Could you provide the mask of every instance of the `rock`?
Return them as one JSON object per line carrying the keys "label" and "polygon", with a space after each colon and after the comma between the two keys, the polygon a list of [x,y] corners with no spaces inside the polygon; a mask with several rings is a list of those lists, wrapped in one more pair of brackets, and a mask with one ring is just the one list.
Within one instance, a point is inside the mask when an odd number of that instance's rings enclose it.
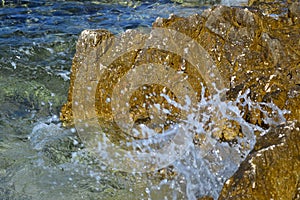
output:
{"label": "rock", "polygon": [[258,139],[254,149],[248,156],[244,162],[241,165],[236,173],[226,182],[220,195],[219,200],[226,199],[273,199],[299,199],[300,195],[299,191],[300,187],[300,154],[299,150],[300,132],[300,122],[295,123],[285,124],[271,129],[270,132]]}
{"label": "rock", "polygon": [[206,197],[199,198],[198,200],[213,200],[213,198],[208,196],[204,196]]}
{"label": "rock", "polygon": [[70,87],[68,95],[68,100],[66,104],[62,107],[61,113],[62,113],[60,117],[63,122],[67,123],[71,123],[73,120],[72,105],[74,84],[77,72],[79,67],[82,67],[88,60],[89,59],[90,63],[86,63],[89,64],[93,62],[96,62],[95,58],[91,58],[91,56],[88,57],[88,59],[86,58],[88,55],[93,53],[93,49],[98,45],[101,53],[105,49],[101,49],[101,41],[106,39],[112,36],[113,35],[109,32],[104,30],[99,30],[97,31],[84,31],[81,35],[77,43],[75,56],[74,56],[71,70],[70,83]]}
{"label": "rock", "polygon": [[74,152],[78,152],[80,149],[80,145],[77,141],[78,139],[73,135],[71,131],[62,129],[57,125],[51,123],[49,124],[40,123],[33,128],[32,132],[29,137],[31,144],[35,150],[41,151],[40,155],[43,157],[45,164],[49,164],[56,165],[69,162],[71,161],[73,151]]}
{"label": "rock", "polygon": [[[229,89],[226,99],[231,100],[236,99],[240,93],[250,89],[250,96],[253,102],[272,102],[282,110],[290,110],[284,115],[288,121],[296,121],[295,125],[272,127],[270,132],[263,136],[257,135],[257,143],[255,148],[240,167],[237,173],[226,183],[219,199],[271,199],[299,199],[299,153],[298,149],[299,137],[300,105],[300,42],[299,3],[274,1],[274,3],[251,1],[248,8],[217,6],[205,11],[200,15],[194,15],[186,18],[173,16],[167,19],[158,18],[153,24],[153,28],[168,28],[182,33],[198,42],[210,55],[224,81],[224,86]],[[146,63],[158,63],[171,66],[176,71],[188,75],[188,81],[199,99],[201,88],[198,83],[205,78],[195,71],[193,65],[179,56],[171,52],[151,48],[133,50],[115,59],[108,67],[104,69],[96,91],[96,103],[97,117],[112,127],[113,120],[111,108],[108,103],[111,97],[113,86],[135,65]],[[114,36],[110,32],[102,30],[90,30],[82,32],[78,40],[76,54],[73,61],[71,81],[68,100],[62,110],[61,120],[67,125],[73,122],[72,109],[73,93],[76,74],[80,68],[94,72],[100,60],[107,59],[107,52],[112,53],[109,49],[114,43]],[[134,93],[137,101],[131,101],[131,117],[137,122],[147,123],[150,114],[142,107],[146,94],[161,92],[164,88],[152,85],[144,91],[141,89]],[[243,108],[246,121],[266,128],[270,128],[264,120],[266,115],[260,110]],[[226,124],[222,133],[216,136],[225,141],[231,141],[238,133],[238,126]],[[132,31],[126,31],[122,37],[127,38],[132,34],[132,40],[143,46],[147,34]],[[168,116],[171,122],[181,118],[177,110],[173,108],[174,113]],[[121,39],[120,49],[126,49],[131,41]],[[269,108],[265,108],[269,116],[276,118],[277,114],[273,112]],[[151,103],[163,101],[159,97],[150,98]],[[89,115],[90,110],[86,109],[82,116]],[[172,97],[177,98],[174,93],[166,91]],[[181,47],[175,44],[174,49]],[[85,99],[85,95],[79,98]],[[94,81],[92,76],[89,80]],[[114,140],[119,140],[121,136]]]}
{"label": "rock", "polygon": [[47,87],[43,84],[37,82],[33,80],[29,81],[23,80],[23,79],[7,77],[0,75],[0,102],[2,106],[0,110],[0,115],[5,115],[10,117],[8,118],[22,118],[26,116],[32,116],[29,118],[33,118],[33,113],[37,118],[37,116],[44,117],[50,114],[58,114],[60,110],[62,103],[66,101],[65,97],[52,91]]}
{"label": "rock", "polygon": [[[300,119],[299,106],[299,84],[300,80],[299,71],[299,24],[291,23],[288,16],[282,17],[277,20],[270,16],[263,15],[259,10],[255,10],[218,6],[211,10],[207,10],[200,16],[192,16],[188,18],[181,18],[173,17],[169,19],[165,19],[161,24],[154,22],[154,26],[166,27],[175,29],[184,33],[197,40],[210,54],[217,66],[224,79],[228,81],[230,90],[228,93],[228,98],[236,98],[240,91],[251,89],[251,94],[252,100],[260,102],[273,102],[282,109],[290,110],[292,114],[286,115],[287,119]],[[248,113],[249,121],[255,124],[262,124],[261,113],[256,113],[253,111]]]}
{"label": "rock", "polygon": [[[199,42],[209,53],[225,81],[226,85],[230,90],[228,93],[227,99],[236,98],[240,91],[251,89],[251,96],[252,100],[260,102],[273,102],[281,109],[286,109],[292,112],[286,115],[288,120],[300,119],[299,95],[300,91],[299,53],[300,49],[299,30],[300,25],[291,20],[288,14],[281,16],[277,19],[271,16],[265,15],[255,8],[253,9],[232,8],[223,6],[219,6],[205,11],[202,15],[195,15],[185,18],[173,16],[168,19],[158,19],[153,25],[153,27],[163,27],[173,29],[183,33]],[[105,88],[105,94],[100,90],[98,91],[99,105],[98,113],[101,118],[111,120],[111,112],[109,107],[105,106],[105,102],[112,90],[112,87],[121,75],[125,73],[132,66],[145,62],[158,62],[169,64],[175,69],[181,68],[183,60],[179,56],[169,53],[150,49],[145,52],[132,52],[115,60],[109,67],[117,73],[104,73],[102,81],[99,84],[99,88]],[[102,41],[108,42],[107,38],[113,38],[112,34],[107,31],[100,31],[84,31],[79,38],[77,45],[77,51],[73,61],[71,80],[68,101],[62,109],[61,119],[67,123],[72,121],[72,99],[74,83],[76,76],[76,72],[81,66],[95,65],[99,60],[104,51]],[[247,117],[251,123],[262,125],[262,113],[256,110],[248,111]],[[196,91],[200,90],[195,81],[202,76],[195,76],[195,71],[191,70],[193,66],[187,62],[186,67],[189,77],[189,81]],[[293,16],[297,13],[297,9],[293,3],[289,8],[294,13]],[[143,34],[136,36],[142,40]],[[139,105],[137,110],[143,113]],[[131,30],[124,34],[132,34]],[[96,57],[95,56],[97,52],[101,52]]]}

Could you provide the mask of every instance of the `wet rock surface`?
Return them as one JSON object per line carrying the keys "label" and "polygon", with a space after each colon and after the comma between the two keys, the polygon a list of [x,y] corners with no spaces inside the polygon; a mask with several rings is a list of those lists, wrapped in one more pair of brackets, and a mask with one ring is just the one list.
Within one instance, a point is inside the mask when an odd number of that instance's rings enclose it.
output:
{"label": "wet rock surface", "polygon": [[300,198],[299,188],[300,178],[300,155],[299,151],[300,131],[300,122],[296,123],[291,123],[272,128],[267,134],[258,139],[255,147],[244,162],[241,165],[235,175],[228,180],[225,184],[219,199],[295,199],[295,200]]}
{"label": "wet rock surface", "polygon": [[[297,14],[297,3],[285,5],[289,12],[277,19],[271,16],[264,14],[260,10],[255,7],[245,8],[232,8],[223,6],[219,6],[205,11],[202,15],[196,15],[186,18],[180,18],[172,15],[169,19],[158,19],[152,26],[173,29],[183,33],[200,43],[207,51],[213,59],[226,83],[226,87],[229,88],[227,99],[234,98],[238,95],[240,91],[251,90],[251,96],[252,100],[262,102],[273,102],[282,109],[286,109],[292,112],[286,115],[288,120],[300,120],[299,95],[300,91],[299,58],[299,29],[300,25],[297,20],[293,20]],[[87,67],[90,63],[94,68],[101,58],[101,56],[106,50],[102,48],[108,45],[101,42],[102,41],[109,42],[108,38],[113,38],[111,33],[103,30],[95,31],[83,32],[77,44],[77,52],[73,61],[70,90],[69,91],[68,102],[62,110],[62,114],[61,119],[66,122],[72,121],[72,98],[76,71],[83,66]],[[140,57],[141,52],[131,52],[117,59],[111,65],[109,68],[118,74],[106,72],[99,84],[98,97],[100,101],[99,106],[105,105],[106,98],[112,91],[111,86],[129,69],[134,65],[144,62],[159,62],[171,65],[175,69],[180,69],[184,61],[177,55],[169,55],[165,52],[157,51],[150,49]],[[200,87],[195,82],[200,76],[194,75],[193,66],[187,62],[185,68],[185,73],[189,76],[190,82],[195,90],[199,91]],[[249,111],[248,117],[251,122],[255,124],[263,124],[260,111]],[[99,109],[99,115],[105,118],[111,118],[109,108],[104,106]],[[143,41],[144,34],[139,35],[135,34],[135,39]],[[100,89],[106,89],[105,95]],[[127,34],[132,34],[132,31],[128,31]]]}
{"label": "wet rock surface", "polygon": [[[154,26],[173,28],[184,33],[197,40],[210,53],[223,77],[227,82],[230,89],[228,93],[228,98],[237,96],[239,92],[249,88],[251,91],[251,96],[254,101],[265,102],[270,102],[272,101],[282,109],[290,110],[291,114],[286,118],[300,120],[299,105],[299,83],[300,79],[299,70],[299,23],[293,21],[287,16],[276,19],[270,16],[265,15],[259,10],[247,8],[231,8],[222,6],[205,11],[202,16],[192,16],[188,18],[180,18],[172,17],[169,19],[164,19],[162,23],[156,22]],[[253,111],[249,113],[249,120],[254,123],[262,124],[261,114]]]}
{"label": "wet rock surface", "polygon": [[[284,2],[276,1],[272,2],[250,1],[247,8],[219,6],[204,11],[202,15],[194,15],[187,18],[172,16],[167,19],[158,19],[154,22],[153,27],[167,28],[175,30],[185,34],[198,42],[209,53],[225,81],[225,86],[229,89],[226,99],[235,99],[240,93],[250,89],[250,98],[256,102],[272,102],[281,109],[291,111],[285,115],[287,120],[294,121],[280,126],[271,127],[269,132],[265,135],[257,135],[257,142],[253,150],[246,159],[232,178],[227,181],[219,199],[299,199],[300,193],[299,155],[300,115],[300,21],[299,2]],[[115,60],[104,74],[98,86],[96,95],[98,99],[97,110],[98,117],[109,124],[113,122],[110,107],[104,103],[112,91],[112,87],[132,66],[149,62],[166,63],[174,69],[180,70],[189,76],[189,81],[195,91],[199,92],[202,88],[194,82],[202,80],[200,75],[194,72],[191,63],[184,61],[177,55],[167,52],[150,49],[129,52]],[[71,80],[68,101],[62,109],[61,120],[68,124],[72,124],[73,119],[72,112],[72,105],[74,84],[76,77],[76,73],[80,67],[84,67],[88,70],[94,70],[90,66],[95,66],[107,51],[106,47],[113,41],[113,36],[110,32],[103,30],[96,31],[84,31],[78,40],[76,54],[73,61]],[[264,121],[264,116],[261,110],[243,110],[247,113],[245,117],[248,122],[269,128]],[[137,103],[131,114],[138,119],[147,119],[147,115]],[[146,34],[140,33],[134,35],[136,40],[144,41]],[[160,87],[151,87],[149,92],[162,91]],[[232,134],[223,139],[232,140]],[[129,31],[124,34],[133,34],[135,31]],[[174,122],[177,114],[173,114]],[[275,113],[269,112],[269,116]]]}

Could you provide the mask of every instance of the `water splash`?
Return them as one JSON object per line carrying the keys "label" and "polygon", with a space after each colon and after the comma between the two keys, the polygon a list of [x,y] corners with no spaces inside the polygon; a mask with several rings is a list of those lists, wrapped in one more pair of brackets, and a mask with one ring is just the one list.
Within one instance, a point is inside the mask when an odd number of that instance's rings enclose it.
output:
{"label": "water splash", "polygon": [[[205,196],[211,196],[215,199],[217,199],[224,183],[228,178],[232,176],[242,162],[253,148],[255,144],[255,132],[260,132],[260,134],[266,134],[268,130],[266,127],[279,124],[285,121],[284,115],[288,111],[280,110],[274,103],[254,102],[249,98],[250,89],[240,94],[235,100],[227,101],[222,101],[221,94],[225,91],[218,91],[218,93],[209,97],[205,97],[205,87],[202,87],[201,98],[196,107],[192,108],[192,113],[188,115],[183,124],[185,130],[193,136],[189,142],[190,144],[181,158],[174,162],[172,165],[158,171],[146,174],[140,173],[129,173],[115,172],[105,165],[101,160],[88,152],[78,138],[74,139],[72,143],[76,148],[73,148],[69,158],[55,167],[64,167],[68,172],[69,178],[66,179],[68,183],[72,185],[74,191],[82,181],[92,180],[85,187],[99,189],[85,191],[85,195],[94,194],[97,190],[98,196],[107,196],[106,192],[100,193],[104,185],[116,185],[113,194],[111,198],[123,196],[129,196],[135,199],[189,199],[193,200]],[[54,141],[52,135],[58,138],[57,132],[65,130],[57,127],[56,129],[52,128],[59,125],[49,125],[49,129],[44,125],[37,125],[33,130],[31,138],[32,145],[40,150]],[[176,125],[171,130],[167,131],[164,138],[164,135],[141,140],[133,141],[129,145],[136,145],[135,148],[139,145],[148,146],[146,145],[164,142],[176,134]],[[250,110],[257,109],[261,111],[265,125],[264,128],[250,123],[245,120],[246,110]],[[222,133],[228,131],[234,135],[228,140],[222,138]],[[163,96],[171,103],[182,108],[189,108],[171,101],[167,96]],[[48,165],[47,169],[53,177],[55,170]],[[40,133],[41,130],[49,134],[47,137]],[[220,120],[224,120],[223,127],[219,127]],[[68,137],[75,138],[69,132]],[[113,183],[108,180],[116,180]],[[105,152],[103,152],[102,156],[105,156]]]}
{"label": "water splash", "polygon": [[[197,138],[206,138],[206,140],[201,139],[200,148],[196,145],[190,145],[184,157],[173,164],[175,169],[179,174],[175,179],[176,188],[184,185],[185,189],[184,193],[188,199],[196,199],[205,196],[211,196],[215,199],[217,199],[225,181],[232,176],[242,162],[253,148],[255,144],[255,131],[259,131],[261,135],[267,133],[269,130],[250,123],[245,120],[246,110],[258,109],[262,112],[265,125],[272,126],[285,122],[284,114],[289,112],[285,110],[280,110],[274,103],[254,102],[249,98],[250,90],[246,90],[245,93],[239,95],[235,101],[222,101],[220,95],[221,91],[209,98],[204,97],[204,87],[202,87],[202,95],[201,100],[198,104],[193,113],[189,115],[186,124],[193,133],[196,133]],[[223,130],[217,130],[212,127],[218,127],[218,120],[224,120],[228,122],[232,125],[232,122],[236,122],[240,127],[239,133],[234,132],[236,135],[232,141],[224,141],[213,133]]]}

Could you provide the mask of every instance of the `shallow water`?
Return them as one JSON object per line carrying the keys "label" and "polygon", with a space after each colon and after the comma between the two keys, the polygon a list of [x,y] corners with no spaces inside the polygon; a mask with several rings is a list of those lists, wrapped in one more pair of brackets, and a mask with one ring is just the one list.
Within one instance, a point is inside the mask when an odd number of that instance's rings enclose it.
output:
{"label": "shallow water", "polygon": [[[108,3],[104,1],[21,1],[1,1],[0,10],[0,57],[1,111],[2,121],[12,120],[16,121],[21,120],[23,124],[27,120],[40,121],[39,117],[47,117],[59,114],[60,107],[66,100],[69,82],[69,75],[71,66],[72,58],[75,52],[75,47],[78,36],[83,29],[107,29],[115,33],[131,28],[144,27],[150,27],[152,23],[158,16],[165,17],[172,13],[184,15],[201,12],[198,6],[194,7],[186,8],[168,1],[124,1],[120,3]],[[28,130],[20,131],[7,131],[7,128],[18,129],[18,125],[10,124],[9,122],[9,127],[1,129],[2,137],[8,137],[7,133],[20,135],[21,133],[28,134]],[[5,122],[3,126],[7,125]]]}
{"label": "shallow water", "polygon": [[[77,39],[81,31],[85,29],[107,29],[115,33],[134,28],[150,28],[157,17],[167,17],[172,13],[183,16],[199,13],[210,5],[193,4],[183,5],[168,1],[126,1],[109,3],[104,1],[3,1],[0,7],[0,151],[1,156],[0,165],[0,199],[144,199],[192,199],[206,195],[217,197],[223,182],[236,170],[244,155],[246,155],[250,148],[241,153],[237,147],[230,147],[223,144],[216,145],[205,160],[197,148],[191,147],[186,153],[185,159],[177,161],[172,166],[180,173],[174,179],[160,174],[129,174],[112,170],[108,168],[100,161],[84,150],[83,145],[74,134],[75,130],[62,128],[58,118],[61,106],[66,101],[69,83],[69,73]],[[190,116],[187,127],[201,127],[197,123],[200,117],[196,114]],[[239,115],[239,123],[251,132],[256,128],[248,126]],[[219,99],[210,101],[200,102],[206,106],[213,106]],[[249,145],[253,147],[254,141],[253,135],[249,134]],[[234,111],[235,106],[230,102],[226,105]],[[223,117],[230,117],[224,113]]]}

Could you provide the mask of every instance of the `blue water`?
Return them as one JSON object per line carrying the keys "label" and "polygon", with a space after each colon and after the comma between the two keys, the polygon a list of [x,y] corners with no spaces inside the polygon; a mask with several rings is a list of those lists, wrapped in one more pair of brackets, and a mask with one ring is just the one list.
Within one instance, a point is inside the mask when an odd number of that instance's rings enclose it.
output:
{"label": "blue water", "polygon": [[33,79],[42,84],[47,83],[47,87],[53,92],[62,95],[67,94],[68,86],[68,80],[72,59],[75,53],[75,47],[78,36],[83,29],[107,29],[114,33],[118,33],[127,29],[140,28],[149,28],[157,17],[167,17],[171,14],[176,14],[180,16],[187,16],[196,13],[201,13],[203,9],[208,7],[199,5],[192,7],[185,7],[180,4],[165,0],[155,1],[113,1],[79,1],[47,1],[43,0],[27,1],[8,1],[2,0],[0,3],[0,75],[7,76],[29,81]]}
{"label": "blue water", "polygon": [[172,13],[184,16],[201,12],[201,7],[183,7],[179,4],[168,1],[132,1],[129,6],[124,5],[126,1],[119,3],[105,3],[102,1],[6,1],[2,0],[2,7],[0,4],[0,70],[15,73],[13,68],[18,68],[18,71],[28,67],[31,73],[39,70],[36,68],[44,68],[48,67],[48,73],[57,74],[63,70],[70,70],[72,57],[75,52],[75,43],[80,32],[85,29],[107,29],[115,33],[129,29],[140,27],[151,27],[152,22],[158,17],[167,17]]}

